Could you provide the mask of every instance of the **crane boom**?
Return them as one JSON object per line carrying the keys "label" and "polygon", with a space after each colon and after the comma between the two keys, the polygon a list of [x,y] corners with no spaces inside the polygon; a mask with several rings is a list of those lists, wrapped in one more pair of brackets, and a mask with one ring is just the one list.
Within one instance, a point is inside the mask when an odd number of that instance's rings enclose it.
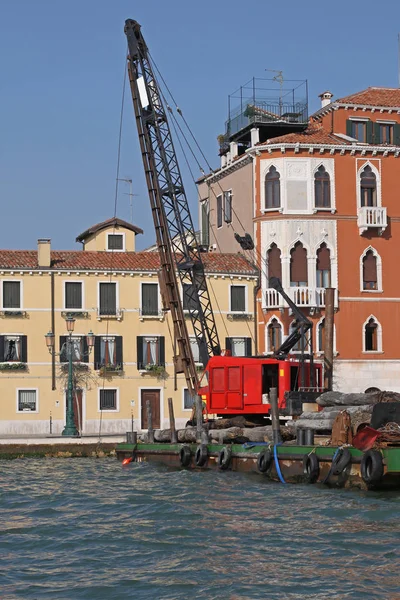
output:
{"label": "crane boom", "polygon": [[175,361],[176,372],[184,372],[190,392],[196,391],[198,381],[176,275],[176,268],[188,303],[188,307],[195,336],[199,346],[200,359],[205,367],[210,357],[221,353],[217,331],[203,265],[172,139],[170,130],[160,91],[151,64],[148,49],[141,32],[140,24],[130,19],[125,22],[125,32],[128,44],[128,70],[132,97],[140,145],[161,263],[161,287],[165,307],[170,310],[174,326],[174,333],[178,348],[179,354]]}

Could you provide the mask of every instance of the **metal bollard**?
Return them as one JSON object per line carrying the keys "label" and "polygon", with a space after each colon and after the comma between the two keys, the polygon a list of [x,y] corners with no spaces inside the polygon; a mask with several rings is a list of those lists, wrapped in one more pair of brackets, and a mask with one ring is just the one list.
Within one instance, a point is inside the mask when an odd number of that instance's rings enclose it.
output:
{"label": "metal bollard", "polygon": [[305,430],[301,428],[297,428],[296,433],[297,444],[300,446],[304,446],[305,444]]}
{"label": "metal bollard", "polygon": [[126,431],[126,442],[129,444],[137,445],[137,432],[132,431],[128,431],[127,433]]}
{"label": "metal bollard", "polygon": [[306,446],[314,445],[314,430],[310,429],[305,429],[304,432],[305,436],[304,443]]}

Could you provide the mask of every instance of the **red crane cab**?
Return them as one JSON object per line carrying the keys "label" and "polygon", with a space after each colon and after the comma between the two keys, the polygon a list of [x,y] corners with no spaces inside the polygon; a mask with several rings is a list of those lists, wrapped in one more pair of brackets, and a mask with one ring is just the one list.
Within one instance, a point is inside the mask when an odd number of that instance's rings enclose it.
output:
{"label": "red crane cab", "polygon": [[[278,391],[278,406],[281,414],[293,415],[301,413],[301,400],[298,395],[303,393],[303,401],[313,401],[317,395],[323,391],[322,384],[322,364],[314,363],[315,374],[314,387],[310,389],[310,362],[304,362],[305,385],[299,389],[301,364],[298,360],[292,359],[281,360],[274,358],[252,357],[215,356],[210,358],[200,385],[199,393],[206,404],[208,414],[214,414],[218,416],[237,415],[266,415],[270,412],[269,393],[271,388],[276,387]],[[294,412],[290,399],[291,395],[296,396],[297,406],[300,400],[300,410]]]}

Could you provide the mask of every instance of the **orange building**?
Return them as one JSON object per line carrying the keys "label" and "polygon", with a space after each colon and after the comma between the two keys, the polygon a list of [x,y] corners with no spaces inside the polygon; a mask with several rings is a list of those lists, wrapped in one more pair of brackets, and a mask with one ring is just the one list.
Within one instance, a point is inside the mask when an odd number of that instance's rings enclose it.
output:
{"label": "orange building", "polygon": [[[244,105],[240,127],[233,134],[229,121],[222,151],[221,168],[198,183],[202,207],[203,239],[208,234],[211,247],[227,251],[227,229],[231,229],[231,251],[238,248],[233,233],[252,232],[255,245],[254,258],[261,270],[261,287],[258,298],[258,353],[270,354],[290,332],[293,317],[277,292],[268,286],[268,277],[279,276],[286,292],[314,323],[312,340],[316,355],[323,356],[325,287],[335,287],[335,347],[334,388],[346,391],[362,391],[371,386],[400,391],[400,349],[396,339],[400,321],[400,287],[397,277],[397,261],[400,256],[400,210],[397,185],[400,162],[400,89],[372,88],[332,102],[331,92],[321,94],[322,107],[308,119],[295,103],[282,109],[282,101],[273,110],[255,98]],[[240,188],[249,190],[248,194],[236,194],[234,183],[241,174],[250,174]],[[226,219],[224,200],[229,196],[230,223]],[[241,217],[234,222],[239,210]]]}

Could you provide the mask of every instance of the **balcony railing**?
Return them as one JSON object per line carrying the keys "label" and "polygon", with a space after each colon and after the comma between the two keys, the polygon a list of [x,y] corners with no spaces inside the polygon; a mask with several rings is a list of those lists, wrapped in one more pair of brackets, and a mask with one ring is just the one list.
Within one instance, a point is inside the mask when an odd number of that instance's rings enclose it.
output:
{"label": "balcony railing", "polygon": [[96,309],[97,315],[97,320],[108,319],[115,319],[119,321],[122,319],[123,315],[123,309],[116,309],[110,308],[112,309],[105,308],[101,307],[103,308],[98,308]]}
{"label": "balcony railing", "polygon": [[[325,307],[325,288],[295,287],[285,288],[285,291],[297,307],[314,308],[321,308]],[[266,309],[281,308],[287,308],[288,306],[286,302],[274,288],[267,288],[265,291],[265,303],[264,305]],[[335,290],[334,306],[337,308],[338,304],[338,297],[337,290]]]}
{"label": "balcony railing", "polygon": [[157,310],[139,308],[139,317],[141,321],[142,321],[146,319],[158,319],[162,321],[164,317],[164,311],[162,310]]}
{"label": "balcony railing", "polygon": [[386,207],[362,207],[358,209],[358,224],[360,236],[362,234],[370,228],[374,228],[378,229],[381,235],[387,226],[387,211]]}

